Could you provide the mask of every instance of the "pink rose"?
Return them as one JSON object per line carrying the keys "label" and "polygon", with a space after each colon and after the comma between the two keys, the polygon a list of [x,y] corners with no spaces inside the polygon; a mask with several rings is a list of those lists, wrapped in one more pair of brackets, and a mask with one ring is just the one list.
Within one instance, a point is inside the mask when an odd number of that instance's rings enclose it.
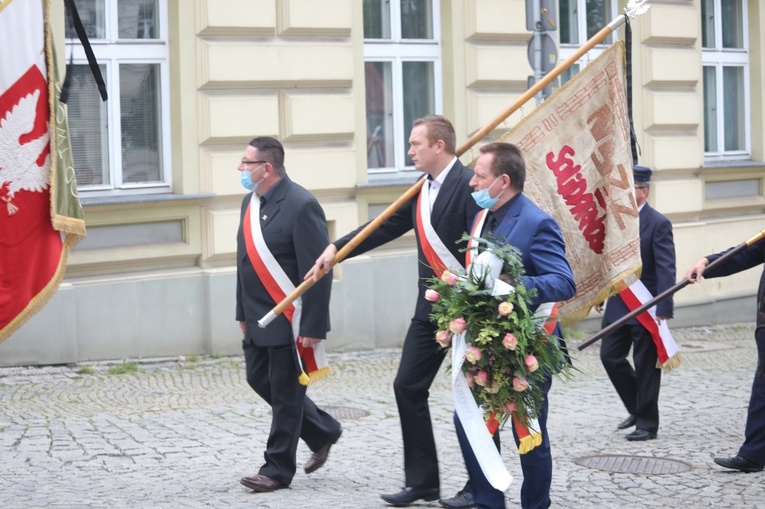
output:
{"label": "pink rose", "polygon": [[517,412],[519,409],[517,405],[514,401],[510,401],[505,404],[503,409],[505,413],[510,414]]}
{"label": "pink rose", "polygon": [[434,302],[438,300],[440,296],[438,292],[434,290],[430,289],[429,289],[427,290],[426,290],[424,295],[425,299],[429,301]]}
{"label": "pink rose", "polygon": [[442,273],[441,278],[442,281],[451,286],[455,285],[458,280],[458,276],[454,274],[447,270]]}
{"label": "pink rose", "polygon": [[539,367],[537,359],[532,355],[528,355],[525,359],[525,361],[526,365],[531,372],[532,372],[536,371]]}
{"label": "pink rose", "polygon": [[488,373],[484,371],[480,371],[474,376],[475,383],[481,386],[486,386],[488,381]]}
{"label": "pink rose", "polygon": [[516,336],[511,333],[507,333],[504,338],[502,342],[503,346],[507,349],[513,351],[515,350],[518,342]]}
{"label": "pink rose", "polygon": [[472,389],[475,385],[475,383],[473,375],[469,373],[465,373],[465,377],[467,382],[468,387]]}
{"label": "pink rose", "polygon": [[460,334],[465,330],[466,326],[466,321],[462,318],[457,318],[452,320],[449,325],[449,329],[452,333],[456,334]]}
{"label": "pink rose", "polygon": [[527,381],[524,379],[518,377],[514,377],[513,382],[513,387],[516,392],[521,392],[527,389],[529,385]]}
{"label": "pink rose", "polygon": [[481,359],[482,355],[481,350],[476,347],[472,346],[466,349],[465,357],[468,362],[474,364]]}
{"label": "pink rose", "polygon": [[439,344],[439,345],[443,347],[447,347],[450,346],[451,342],[451,338],[448,332],[446,331],[438,331],[436,335],[436,340]]}
{"label": "pink rose", "polygon": [[503,316],[507,316],[508,315],[513,311],[514,307],[512,303],[505,301],[501,303],[500,303],[498,307],[498,309],[499,313]]}

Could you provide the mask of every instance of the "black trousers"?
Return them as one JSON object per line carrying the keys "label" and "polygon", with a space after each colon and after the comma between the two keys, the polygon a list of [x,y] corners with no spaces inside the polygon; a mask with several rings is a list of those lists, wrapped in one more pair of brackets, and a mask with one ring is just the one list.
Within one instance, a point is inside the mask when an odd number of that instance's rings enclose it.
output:
{"label": "black trousers", "polygon": [[405,485],[409,487],[422,488],[439,488],[440,484],[437,454],[428,401],[430,387],[446,354],[435,341],[435,325],[429,322],[413,318],[404,341],[399,368],[393,385],[401,422],[404,450]]}
{"label": "black trousers", "polygon": [[340,423],[324,411],[318,408],[306,394],[307,387],[300,384],[298,380],[300,374],[293,345],[273,347],[259,347],[244,341],[243,346],[245,358],[247,382],[272,408],[272,423],[264,455],[265,461],[258,473],[289,485],[296,473],[296,451],[299,438],[302,438],[312,451],[318,450],[334,439],[340,431]]}
{"label": "black trousers", "polygon": [[[657,361],[657,350],[650,334],[642,325],[624,325],[602,339],[600,354],[602,363],[610,379],[628,412],[637,417],[637,427],[654,433],[658,430],[659,422],[658,402],[661,379],[661,369],[656,367]],[[627,359],[631,346],[633,350],[634,369]]]}
{"label": "black trousers", "polygon": [[758,362],[753,382],[748,409],[745,431],[745,441],[739,451],[739,456],[765,467],[765,326],[758,326],[755,336],[758,354]]}

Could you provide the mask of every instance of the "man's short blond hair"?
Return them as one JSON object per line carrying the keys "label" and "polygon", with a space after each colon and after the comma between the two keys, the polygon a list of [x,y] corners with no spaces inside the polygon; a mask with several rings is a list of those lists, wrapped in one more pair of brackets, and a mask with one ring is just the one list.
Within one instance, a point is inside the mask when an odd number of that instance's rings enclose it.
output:
{"label": "man's short blond hair", "polygon": [[455,154],[456,150],[456,136],[454,128],[451,122],[445,117],[441,115],[437,115],[433,114],[424,116],[415,120],[413,126],[425,125],[428,131],[427,138],[431,145],[435,144],[440,140],[444,141],[445,149],[449,154]]}

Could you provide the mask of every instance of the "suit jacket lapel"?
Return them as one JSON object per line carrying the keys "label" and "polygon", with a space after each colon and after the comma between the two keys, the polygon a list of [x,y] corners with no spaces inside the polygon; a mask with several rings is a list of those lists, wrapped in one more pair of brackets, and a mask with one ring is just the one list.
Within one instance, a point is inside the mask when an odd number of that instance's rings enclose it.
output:
{"label": "suit jacket lapel", "polygon": [[280,210],[280,202],[284,199],[291,184],[291,181],[286,174],[274,190],[274,192],[266,202],[265,206],[260,209],[261,220],[263,220],[262,226],[263,225],[270,223],[277,215]]}
{"label": "suit jacket lapel", "polygon": [[500,236],[509,239],[512,231],[517,223],[517,218],[523,208],[523,201],[527,198],[523,195],[519,194],[511,205],[506,214],[505,214],[495,232],[495,236]]}

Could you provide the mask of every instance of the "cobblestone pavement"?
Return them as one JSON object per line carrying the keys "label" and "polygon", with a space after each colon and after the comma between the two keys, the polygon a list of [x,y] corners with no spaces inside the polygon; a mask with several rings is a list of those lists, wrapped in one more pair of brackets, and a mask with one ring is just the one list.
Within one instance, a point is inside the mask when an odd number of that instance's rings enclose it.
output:
{"label": "cobblestone pavement", "polygon": [[[396,493],[403,483],[401,429],[391,386],[401,351],[379,350],[370,352],[331,354],[334,376],[308,390],[316,402],[339,416],[345,431],[322,469],[308,476],[299,469],[290,489],[258,495],[240,486],[238,478],[258,471],[270,423],[269,408],[246,385],[241,358],[141,362],[135,374],[108,374],[106,364],[89,365],[93,373],[84,373],[82,367],[0,368],[0,508],[383,508],[379,493]],[[674,330],[683,355],[683,366],[664,377],[660,405],[662,421],[657,441],[631,443],[615,427],[627,415],[599,362],[597,345],[578,353],[575,340],[569,340],[579,372],[572,381],[554,383],[551,398],[550,432],[555,463],[552,491],[553,507],[599,508],[620,507],[765,507],[765,473],[747,474],[725,471],[712,463],[713,456],[735,454],[742,441],[747,402],[756,361],[752,323],[735,326]],[[440,460],[443,496],[452,496],[462,485],[466,476],[453,429],[449,384],[444,370],[432,387],[431,406]],[[650,473],[616,473],[580,465],[581,459],[602,460],[605,455],[627,456],[633,466],[647,467]],[[515,447],[505,446],[502,455],[515,480],[507,492],[507,507],[518,507],[521,474]],[[300,466],[310,454],[303,442],[297,451]],[[661,465],[687,471],[656,475]],[[422,507],[441,507],[434,502],[417,504]]]}

